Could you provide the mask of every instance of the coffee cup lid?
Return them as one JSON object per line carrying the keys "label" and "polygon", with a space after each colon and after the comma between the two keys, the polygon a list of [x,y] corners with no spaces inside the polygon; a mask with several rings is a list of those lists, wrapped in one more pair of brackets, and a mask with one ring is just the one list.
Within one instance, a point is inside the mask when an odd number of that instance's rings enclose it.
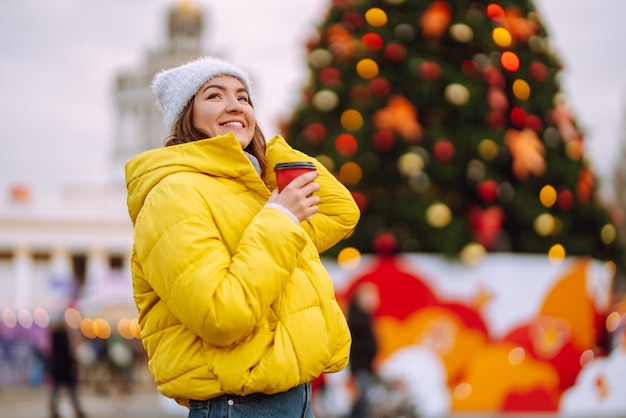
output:
{"label": "coffee cup lid", "polygon": [[276,163],[273,170],[292,169],[316,169],[315,163],[308,161],[292,161],[288,162],[284,162]]}

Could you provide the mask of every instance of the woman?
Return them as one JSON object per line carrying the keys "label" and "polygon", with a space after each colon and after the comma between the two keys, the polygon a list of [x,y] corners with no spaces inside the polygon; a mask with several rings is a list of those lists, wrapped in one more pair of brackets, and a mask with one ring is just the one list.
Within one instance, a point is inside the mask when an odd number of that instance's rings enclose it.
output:
{"label": "woman", "polygon": [[[135,229],[131,266],[143,344],[149,356],[149,367],[161,393],[190,408],[189,417],[312,417],[310,381],[323,373],[338,372],[348,363],[351,339],[345,318],[336,301],[332,282],[318,255],[352,232],[360,213],[350,193],[318,161],[290,147],[280,135],[266,142],[255,120],[250,79],[243,71],[229,63],[213,57],[205,57],[157,74],[151,84],[171,134],[164,148],[147,151],[131,159],[126,166],[129,213]],[[318,169],[298,177],[278,194],[273,169],[275,163],[299,160],[313,161]]]}

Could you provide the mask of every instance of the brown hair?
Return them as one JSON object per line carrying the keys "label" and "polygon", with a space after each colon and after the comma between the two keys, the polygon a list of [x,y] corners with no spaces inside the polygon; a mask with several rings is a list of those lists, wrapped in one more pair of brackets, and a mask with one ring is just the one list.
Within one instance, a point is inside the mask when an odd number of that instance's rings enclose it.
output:
{"label": "brown hair", "polygon": [[[192,116],[193,104],[193,98],[192,98],[172,127],[170,134],[165,141],[164,146],[171,146],[199,140],[207,138],[207,133],[196,128],[193,124]],[[249,145],[244,150],[256,157],[261,167],[261,174],[265,173],[266,161],[265,153],[266,147],[265,137],[255,120],[255,129],[252,140]],[[252,102],[249,103],[252,107]]]}

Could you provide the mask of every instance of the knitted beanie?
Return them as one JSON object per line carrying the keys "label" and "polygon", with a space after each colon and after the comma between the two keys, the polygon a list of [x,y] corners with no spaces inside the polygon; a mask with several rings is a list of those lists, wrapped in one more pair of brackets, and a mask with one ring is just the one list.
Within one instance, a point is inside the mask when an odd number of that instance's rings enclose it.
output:
{"label": "knitted beanie", "polygon": [[213,77],[220,76],[232,76],[240,80],[248,94],[252,97],[252,83],[247,74],[230,63],[215,57],[207,56],[189,62],[180,66],[158,72],[150,85],[157,98],[156,104],[163,113],[163,122],[169,131],[200,87]]}

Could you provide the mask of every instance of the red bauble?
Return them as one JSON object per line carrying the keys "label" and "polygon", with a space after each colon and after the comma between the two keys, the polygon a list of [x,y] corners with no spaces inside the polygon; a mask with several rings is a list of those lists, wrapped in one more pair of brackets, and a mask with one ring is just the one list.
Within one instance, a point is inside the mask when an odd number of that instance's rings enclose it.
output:
{"label": "red bauble", "polygon": [[346,12],[343,16],[343,21],[348,27],[352,28],[354,32],[358,32],[362,28],[363,24],[363,15],[359,13],[353,12]]}
{"label": "red bauble", "polygon": [[469,78],[473,78],[479,75],[480,75],[480,69],[477,62],[473,60],[465,60],[462,64],[462,71],[465,76]]}
{"label": "red bauble", "polygon": [[389,151],[394,147],[395,143],[395,139],[393,133],[389,131],[378,131],[373,134],[372,139],[375,148],[379,151]]}
{"label": "red bauble", "polygon": [[326,139],[327,133],[327,129],[323,124],[319,123],[312,123],[307,125],[303,132],[304,139],[309,143],[313,145],[318,145],[322,143]]}
{"label": "red bauble", "polygon": [[373,94],[379,97],[383,97],[389,94],[391,90],[391,86],[388,80],[382,77],[378,77],[373,79],[369,81],[368,85]]}
{"label": "red bauble", "polygon": [[358,148],[358,144],[354,136],[350,134],[345,133],[338,136],[335,141],[335,148],[340,155],[346,156],[350,156],[354,154]]}
{"label": "red bauble", "polygon": [[558,194],[557,201],[558,205],[562,210],[567,211],[573,206],[574,202],[574,196],[573,194],[570,190],[566,189],[562,189]]}
{"label": "red bauble", "polygon": [[437,140],[433,146],[433,154],[436,159],[442,162],[446,163],[452,160],[453,156],[454,158],[455,150],[454,146],[449,140]]}
{"label": "red bauble", "polygon": [[507,110],[509,106],[509,102],[503,90],[499,88],[492,86],[488,88],[487,95],[487,101],[492,109],[494,110],[503,112]]}
{"label": "red bauble", "polygon": [[382,48],[384,44],[383,40],[381,36],[373,32],[369,32],[362,36],[361,41],[365,48],[372,51],[376,51]]}
{"label": "red bauble", "polygon": [[499,111],[495,110],[490,112],[486,117],[486,124],[492,129],[503,129],[506,123],[506,118],[504,114]]}
{"label": "red bauble", "polygon": [[380,254],[391,254],[396,250],[397,246],[397,241],[395,237],[392,233],[379,233],[374,239],[373,246],[375,251]]}
{"label": "red bauble", "polygon": [[548,75],[548,70],[545,64],[542,63],[537,61],[535,61],[531,63],[529,67],[529,71],[531,75],[535,80],[540,81],[544,81],[547,79]]}
{"label": "red bauble", "polygon": [[506,86],[506,80],[504,76],[500,70],[496,66],[490,65],[483,70],[483,77],[487,83],[491,86],[499,88],[504,90]]}
{"label": "red bauble", "polygon": [[419,65],[418,71],[421,77],[428,81],[434,81],[438,80],[441,76],[442,72],[440,67],[437,63],[431,62],[424,62]]}
{"label": "red bauble", "polygon": [[327,67],[320,70],[318,74],[318,79],[320,83],[326,86],[334,86],[340,83],[342,78],[341,73],[339,70],[333,67]]}
{"label": "red bauble", "polygon": [[392,63],[398,63],[404,60],[406,56],[406,51],[405,47],[398,43],[392,42],[384,47],[383,55],[384,59]]}
{"label": "red bauble", "polygon": [[481,201],[488,203],[494,202],[498,198],[499,186],[497,182],[493,180],[488,179],[481,182],[477,185],[476,190],[477,195]]}
{"label": "red bauble", "polygon": [[515,126],[519,128],[523,128],[526,126],[527,122],[527,118],[526,113],[524,110],[519,107],[515,107],[511,110],[510,115],[510,117],[511,123]]}
{"label": "red bauble", "polygon": [[540,117],[539,117],[535,115],[527,115],[526,122],[526,126],[533,130],[534,131],[538,134],[540,134],[543,129],[543,123]]}

